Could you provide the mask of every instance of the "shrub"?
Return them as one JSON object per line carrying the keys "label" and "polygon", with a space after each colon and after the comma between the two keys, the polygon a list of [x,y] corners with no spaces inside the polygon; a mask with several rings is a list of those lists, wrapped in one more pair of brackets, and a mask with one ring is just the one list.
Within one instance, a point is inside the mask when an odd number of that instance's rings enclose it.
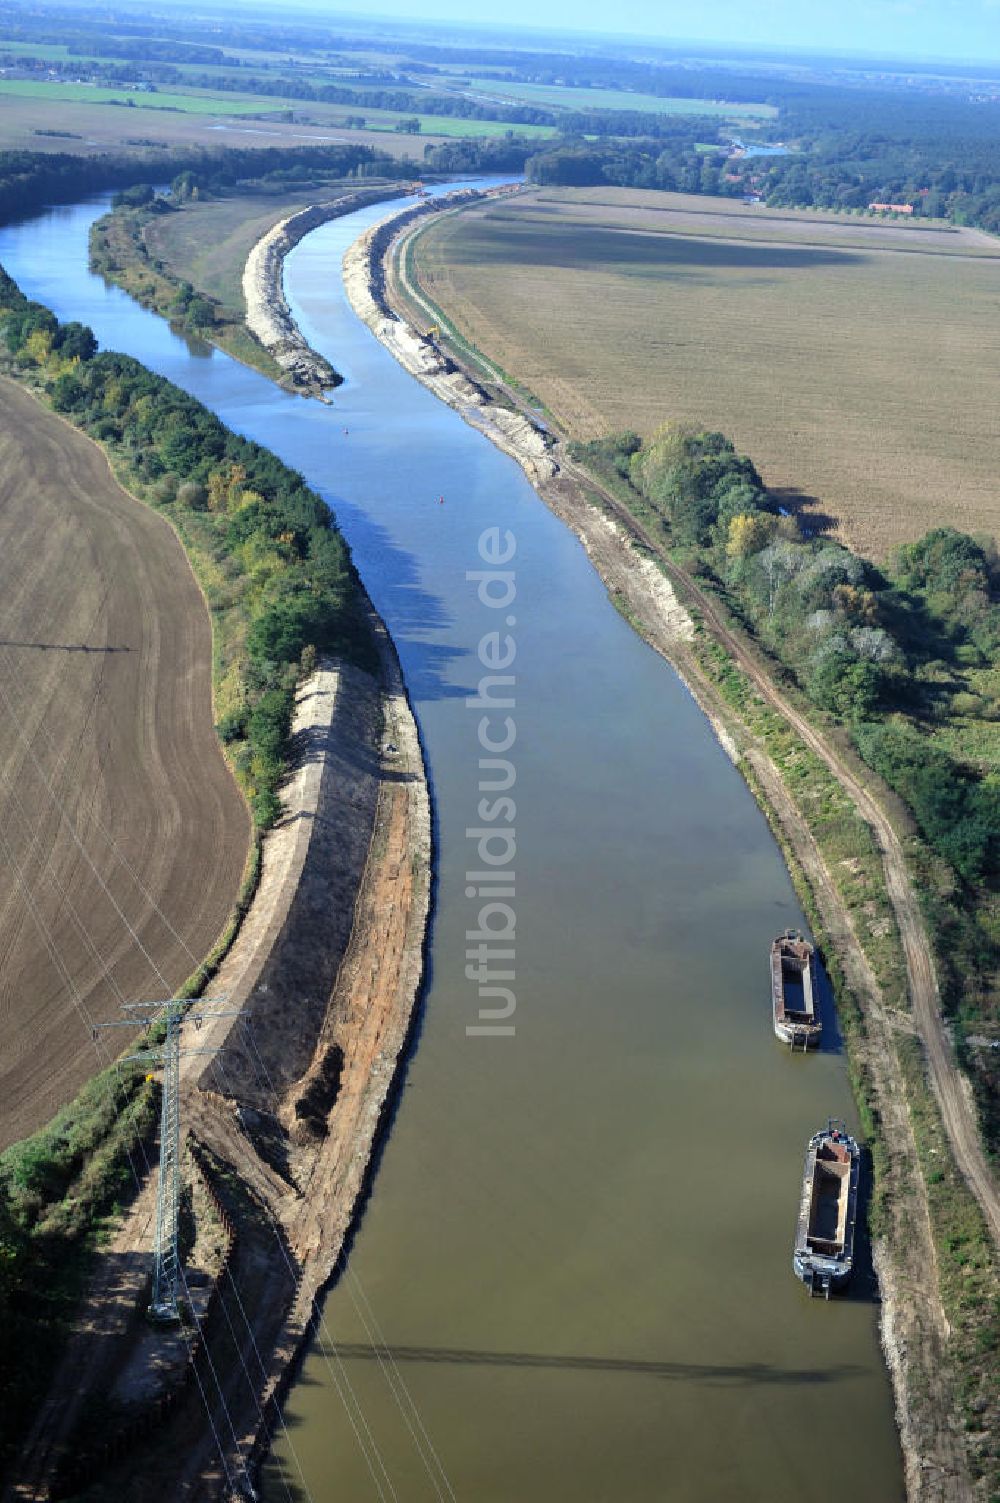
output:
{"label": "shrub", "polygon": [[73,410],[81,404],[85,396],[85,389],[80,381],[72,373],[63,373],[52,384],[50,391],[53,406],[57,412],[66,413]]}
{"label": "shrub", "polygon": [[187,481],[176,487],[176,499],[179,504],[192,510],[200,511],[205,509],[207,502],[207,492],[204,485],[196,481]]}

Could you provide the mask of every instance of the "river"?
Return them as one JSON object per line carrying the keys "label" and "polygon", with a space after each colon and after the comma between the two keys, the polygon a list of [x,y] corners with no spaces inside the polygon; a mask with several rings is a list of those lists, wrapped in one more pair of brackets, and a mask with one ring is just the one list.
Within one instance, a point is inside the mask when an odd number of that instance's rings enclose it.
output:
{"label": "river", "polygon": [[[334,508],[369,591],[395,638],[427,750],[436,808],[438,871],[427,996],[393,1124],[344,1278],[324,1306],[330,1335],[310,1353],[287,1404],[288,1431],[264,1477],[267,1498],[296,1496],[300,1466],[315,1502],[454,1497],[473,1503],[753,1503],[795,1503],[826,1496],[890,1503],[903,1497],[900,1458],[869,1273],[863,1266],[850,1299],[810,1302],[789,1266],[805,1139],[831,1115],[856,1120],[833,1023],[819,1055],[790,1057],[771,1036],[767,952],[773,934],[804,919],[764,817],[681,682],[614,611],[580,544],[537,498],[518,468],[402,371],[347,308],[339,276],[343,248],[387,208],[374,206],[315,231],[289,257],[285,285],[308,338],[348,377],[331,408],[288,395],[218,352],[192,346],[86,270],[88,226],[104,204],[91,201],[0,230],[0,260],[30,296],[93,326],[102,345],[131,352],[299,469]],[[481,905],[465,874],[483,865],[466,830],[480,827],[478,712],[467,705],[484,671],[476,646],[496,627],[513,639],[516,798],[516,923],[513,1034],[467,1034],[480,1006],[465,961]],[[478,598],[479,538],[490,528],[512,533],[515,598],[499,611]],[[395,1372],[373,1359],[361,1312],[396,1352]],[[426,1451],[427,1431],[448,1484]]]}

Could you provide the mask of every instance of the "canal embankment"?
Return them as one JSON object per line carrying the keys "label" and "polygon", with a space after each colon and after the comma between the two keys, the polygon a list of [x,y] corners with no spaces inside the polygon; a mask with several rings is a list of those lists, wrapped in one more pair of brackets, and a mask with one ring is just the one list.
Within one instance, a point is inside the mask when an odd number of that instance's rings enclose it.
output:
{"label": "canal embankment", "polygon": [[[522,409],[505,382],[498,402],[482,383],[482,369],[407,322],[414,307],[430,323],[437,313],[408,275],[404,241],[419,226],[405,212],[367,231],[344,255],[344,283],[355,311],[403,367],[519,463],[543,500],[578,534],[614,602],[638,632],[678,670],[768,817],[825,954],[837,991],[855,1091],[878,1168],[877,1201],[873,1218],[873,1258],[879,1281],[881,1342],[892,1381],[910,1499],[956,1500],[975,1496],[956,1386],[966,1374],[955,1368],[950,1322],[938,1283],[938,1251],[909,1101],[918,1092],[923,1116],[932,1100],[929,1086],[902,1068],[897,1048],[899,1031],[910,1034],[913,1026],[886,1003],[904,966],[900,930],[927,962],[916,971],[934,980],[926,935],[914,931],[912,902],[897,901],[910,885],[895,830],[868,793],[857,808],[857,781],[776,688],[766,665],[717,602],[671,562],[618,498],[570,457],[565,444]],[[892,921],[896,955],[871,923],[871,892],[859,902],[844,879],[855,856],[830,858],[817,838],[818,808],[838,797],[859,821],[859,850],[870,855],[869,827],[875,824]],[[791,779],[788,728],[813,759],[803,799],[800,767]]]}
{"label": "canal embankment", "polygon": [[[203,1218],[195,1201],[198,1235],[184,1279],[194,1298],[195,1343],[136,1335],[135,1315],[148,1283],[153,1176],[148,1170],[139,1198],[101,1250],[46,1404],[20,1459],[11,1499],[67,1496],[66,1488],[97,1480],[125,1491],[139,1475],[171,1492],[182,1478],[199,1495],[214,1496],[220,1461],[219,1437],[195,1423],[181,1465],[175,1448],[149,1449],[155,1416],[184,1424],[187,1409],[197,1416],[206,1348],[232,1424],[221,1440],[222,1467],[234,1476],[265,1452],[296,1360],[314,1328],[319,1296],[333,1275],[360,1203],[414,1017],[421,982],[431,879],[431,808],[419,737],[389,634],[372,618],[381,669],[378,678],[343,662],[323,661],[298,688],[292,732],[291,769],[282,790],[283,817],[263,839],[260,877],[252,904],[213,982],[227,1013],[198,1030],[198,1051],[182,1059],[182,1114],[186,1140],[184,1183],[224,1197],[230,1250],[218,1268],[204,1252]],[[115,1394],[115,1410],[98,1445],[73,1446],[78,1410],[93,1391],[90,1370]],[[252,1380],[219,1335],[227,1292],[238,1278],[243,1285],[242,1317],[257,1360]],[[99,1336],[101,1362],[87,1358]]]}
{"label": "canal embankment", "polygon": [[249,331],[281,368],[290,387],[301,394],[325,400],[325,393],[339,385],[343,378],[328,361],[314,351],[303,338],[291,314],[283,290],[283,266],[285,257],[307,233],[332,219],[351,212],[365,205],[398,194],[398,184],[387,188],[343,194],[331,200],[311,204],[279,221],[252,248],[243,272],[242,287],[246,310],[246,323]]}

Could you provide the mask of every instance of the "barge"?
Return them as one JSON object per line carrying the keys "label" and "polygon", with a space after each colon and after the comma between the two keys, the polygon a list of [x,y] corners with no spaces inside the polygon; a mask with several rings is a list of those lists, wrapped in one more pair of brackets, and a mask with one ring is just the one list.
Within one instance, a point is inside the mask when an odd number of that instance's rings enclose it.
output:
{"label": "barge", "polygon": [[842,1122],[830,1119],[826,1129],[815,1134],[809,1141],[806,1155],[800,1208],[793,1255],[793,1269],[813,1294],[826,1296],[846,1286],[852,1275],[861,1150]]}
{"label": "barge", "polygon": [[797,931],[788,930],[773,941],[770,954],[773,1024],[775,1035],[792,1048],[806,1050],[818,1046],[822,1029],[820,1016],[814,947]]}

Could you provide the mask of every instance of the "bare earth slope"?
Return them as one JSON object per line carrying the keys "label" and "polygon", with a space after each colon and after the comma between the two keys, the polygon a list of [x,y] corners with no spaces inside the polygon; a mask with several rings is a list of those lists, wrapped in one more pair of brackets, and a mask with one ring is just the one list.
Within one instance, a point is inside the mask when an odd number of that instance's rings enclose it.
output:
{"label": "bare earth slope", "polygon": [[188,951],[205,955],[222,930],[238,889],[250,837],[247,811],[222,756],[212,723],[210,622],[204,601],[178,541],[165,521],[127,495],[116,483],[100,450],[9,382],[0,383],[0,857],[6,878],[0,890],[0,1140],[3,1146],[42,1124],[94,1072],[95,1060],[88,1020],[117,1016],[119,998],[153,998],[182,981],[192,968]]}
{"label": "bare earth slope", "polygon": [[420,285],[477,347],[524,382],[576,438],[630,427],[646,435],[668,417],[723,430],[757,462],[768,485],[834,523],[849,543],[873,558],[943,522],[973,532],[1000,532],[998,376],[1000,241],[973,231],[763,209],[729,200],[610,189],[544,189],[436,221],[415,243]]}

